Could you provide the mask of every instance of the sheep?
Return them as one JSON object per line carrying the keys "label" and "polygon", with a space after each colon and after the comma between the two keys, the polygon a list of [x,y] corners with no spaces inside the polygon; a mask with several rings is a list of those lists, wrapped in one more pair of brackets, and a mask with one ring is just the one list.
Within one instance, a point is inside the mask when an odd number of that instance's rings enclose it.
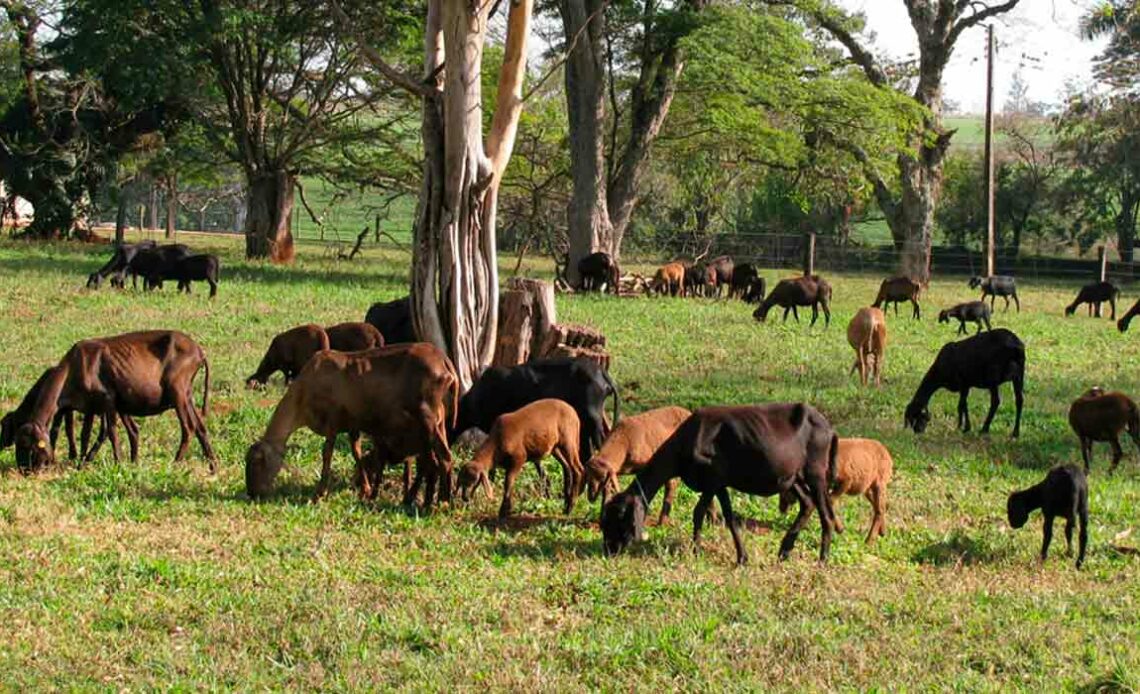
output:
{"label": "sheep", "polygon": [[[594,502],[600,494],[603,508],[610,494],[618,492],[618,476],[636,473],[642,469],[660,446],[692,412],[682,407],[671,406],[659,408],[621,420],[611,432],[597,453],[586,463],[585,470],[588,487],[588,500]],[[668,482],[659,522],[663,522],[669,517],[675,497],[678,480],[674,478]]]}
{"label": "sheep", "polygon": [[357,462],[357,477],[364,482],[360,496],[373,499],[376,491],[370,487],[371,471],[364,471],[356,433],[370,434],[374,447],[371,458],[381,471],[386,463],[417,456],[417,480],[403,497],[405,506],[414,502],[421,480],[427,479],[424,508],[431,507],[437,479],[440,483],[441,502],[450,498],[452,458],[447,444],[446,425],[457,411],[459,380],[453,365],[443,352],[429,343],[410,343],[357,352],[318,351],[306,364],[275,409],[263,435],[247,450],[245,474],[247,492],[254,500],[269,495],[283,464],[285,445],[294,431],[305,426],[325,438],[320,479],[313,497],[316,501],[326,496],[331,479],[331,460],[338,434],[347,431],[353,438],[353,455]]}
{"label": "sheep", "polygon": [[722,287],[730,287],[730,292],[734,276],[735,265],[733,259],[726,255],[715,258],[707,263],[704,269],[707,294],[720,298]]}
{"label": "sheep", "polygon": [[404,297],[389,302],[381,303],[374,303],[367,312],[364,320],[378,329],[388,345],[413,342],[417,341],[412,319],[410,297]]}
{"label": "sheep", "polygon": [[1133,317],[1140,313],[1140,300],[1139,298],[1117,323],[1118,330],[1122,333],[1126,332]]}
{"label": "sheep", "polygon": [[[885,535],[885,525],[887,487],[893,474],[893,460],[887,448],[877,440],[860,438],[839,438],[836,459],[836,476],[830,487],[829,492],[835,505],[841,496],[864,496],[872,506],[872,520],[865,542],[870,545],[879,537]],[[779,510],[781,514],[786,513],[795,497],[790,491],[780,494]],[[844,532],[841,520],[837,514],[835,521],[835,530],[839,533]]]}
{"label": "sheep", "polygon": [[206,281],[210,288],[209,298],[216,297],[220,267],[220,262],[217,256],[210,254],[202,254],[185,257],[176,261],[160,276],[164,279],[177,280],[177,290],[190,294],[192,281]]}
{"label": "sheep", "polygon": [[285,383],[289,384],[301,371],[304,366],[315,353],[331,348],[328,335],[322,327],[314,324],[307,324],[292,328],[274,337],[255,372],[246,379],[247,387],[251,388],[265,384],[274,373],[281,371],[284,375]]}
{"label": "sheep", "polygon": [[753,314],[754,319],[764,322],[771,307],[778,305],[784,308],[783,320],[785,321],[790,310],[798,323],[797,306],[811,306],[813,312],[811,325],[814,325],[818,317],[818,311],[821,307],[825,316],[825,328],[830,322],[829,303],[832,291],[830,285],[818,275],[813,275],[781,280]]}
{"label": "sheep", "polygon": [[967,321],[975,322],[977,327],[976,334],[981,332],[983,324],[987,330],[993,330],[990,322],[991,312],[991,307],[983,301],[972,301],[958,304],[948,309],[942,310],[939,314],[938,323],[948,323],[952,317],[959,321],[958,335],[967,333],[965,325]]}
{"label": "sheep", "polygon": [[495,420],[487,439],[480,447],[470,462],[459,471],[459,486],[466,501],[476,486],[483,486],[490,496],[489,473],[494,466],[505,469],[503,497],[499,511],[499,520],[505,520],[512,513],[512,491],[516,479],[528,461],[538,462],[550,454],[562,465],[564,513],[569,514],[580,491],[584,476],[579,454],[579,419],[574,409],[561,400],[549,398],[533,402],[511,413],[501,415]]}
{"label": "sheep", "polygon": [[873,307],[866,307],[859,310],[852,319],[847,330],[847,339],[857,356],[849,374],[858,369],[860,376],[861,384],[865,386],[868,381],[868,372],[872,373],[876,386],[881,386],[883,364],[887,339],[887,331],[884,313],[879,308]]}
{"label": "sheep", "polygon": [[1065,316],[1072,316],[1075,312],[1076,308],[1083,303],[1087,303],[1089,316],[1101,317],[1101,303],[1106,302],[1110,303],[1111,313],[1110,319],[1115,320],[1115,301],[1121,291],[1114,285],[1106,280],[1085,285],[1081,288],[1073,302],[1064,309]]}
{"label": "sheep", "polygon": [[650,286],[653,291],[663,296],[666,292],[671,296],[684,295],[686,274],[685,268],[680,262],[673,262],[665,265],[657,270]]}
{"label": "sheep", "polygon": [[1089,470],[1092,448],[1094,441],[1106,441],[1112,446],[1113,460],[1109,470],[1110,474],[1115,470],[1123,454],[1118,437],[1126,428],[1129,435],[1140,451],[1140,413],[1135,402],[1122,392],[1106,392],[1099,388],[1093,388],[1074,401],[1069,409],[1069,421],[1080,442],[1085,471]]}
{"label": "sheep", "polygon": [[385,346],[384,337],[376,327],[370,324],[362,322],[345,322],[328,327],[324,329],[328,339],[329,349],[346,352],[366,350]]}
{"label": "sheep", "polygon": [[[25,467],[40,467],[55,459],[47,429],[56,412],[65,409],[102,416],[117,460],[118,440],[114,424],[115,416],[126,415],[134,417],[157,415],[171,409],[176,410],[182,434],[174,462],[184,459],[192,433],[196,436],[208,461],[211,474],[216,472],[216,461],[204,422],[207,410],[210,378],[209,362],[200,346],[189,336],[177,331],[145,331],[77,342],[67,353],[44,383],[27,422],[17,430],[15,443],[18,463],[22,460]],[[192,383],[198,371],[205,367],[202,409],[200,414],[193,402]],[[129,434],[133,424],[126,423]]]}
{"label": "sheep", "polygon": [[765,292],[765,282],[754,265],[746,263],[734,267],[731,280],[729,298],[738,298],[748,303],[757,303],[763,300]]}
{"label": "sheep", "polygon": [[1024,526],[1032,510],[1041,509],[1044,517],[1043,540],[1039,561],[1045,562],[1051,541],[1054,518],[1060,516],[1066,520],[1065,531],[1067,546],[1070,556],[1072,552],[1072,533],[1074,521],[1079,521],[1079,547],[1076,566],[1079,570],[1084,562],[1088,537],[1088,485],[1085,473],[1077,465],[1067,464],[1050,469],[1043,481],[1027,489],[1010,493],[1007,503],[1007,515],[1010,526],[1015,530]]}
{"label": "sheep", "polygon": [[98,289],[103,279],[109,276],[112,277],[112,286],[121,288],[123,275],[131,261],[140,250],[147,249],[154,249],[157,244],[152,239],[133,244],[122,244],[116,247],[112,256],[100,269],[90,275],[86,285],[88,289]]}
{"label": "sheep", "polygon": [[898,315],[898,303],[908,301],[913,305],[913,319],[920,319],[921,315],[920,305],[918,299],[923,287],[918,283],[905,276],[899,276],[883,280],[875,300],[871,306],[875,308],[881,308],[890,303],[894,303],[896,316]]}
{"label": "sheep", "polygon": [[959,393],[958,424],[964,433],[970,430],[967,400],[969,388],[984,388],[990,391],[990,407],[981,432],[987,433],[1000,401],[999,386],[1008,381],[1012,382],[1015,395],[1016,415],[1012,438],[1018,438],[1023,404],[1023,394],[1025,363],[1025,344],[1011,331],[1001,328],[944,345],[905,410],[904,423],[916,433],[922,433],[931,419],[927,406],[932,395],[938,390],[943,388]]}
{"label": "sheep", "polygon": [[981,299],[984,300],[986,296],[990,296],[990,305],[992,310],[997,296],[1001,296],[1006,301],[1004,310],[1008,311],[1009,299],[1013,298],[1017,308],[1017,312],[1020,312],[1020,303],[1018,298],[1015,278],[1010,276],[993,276],[987,277],[975,276],[970,279],[968,285],[972,289],[981,287],[982,293]]}

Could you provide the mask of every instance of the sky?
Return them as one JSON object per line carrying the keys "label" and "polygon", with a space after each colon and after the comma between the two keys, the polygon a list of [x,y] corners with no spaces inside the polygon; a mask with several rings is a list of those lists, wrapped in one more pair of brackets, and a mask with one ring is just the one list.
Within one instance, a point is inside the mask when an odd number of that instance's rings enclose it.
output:
{"label": "sky", "polygon": [[[998,49],[995,67],[995,107],[999,110],[1005,101],[1014,74],[1019,68],[1029,88],[1028,99],[1059,104],[1067,81],[1089,82],[1092,76],[1092,60],[1104,45],[1104,41],[1083,41],[1078,34],[1078,20],[1093,0],[1023,0],[1016,10],[994,21]],[[965,32],[959,40],[944,77],[945,98],[957,102],[965,112],[979,113],[985,110],[985,28],[979,27]],[[879,51],[896,58],[912,57],[917,51],[916,37],[902,0],[838,0],[846,9],[865,13],[869,29],[875,33],[875,45]]]}

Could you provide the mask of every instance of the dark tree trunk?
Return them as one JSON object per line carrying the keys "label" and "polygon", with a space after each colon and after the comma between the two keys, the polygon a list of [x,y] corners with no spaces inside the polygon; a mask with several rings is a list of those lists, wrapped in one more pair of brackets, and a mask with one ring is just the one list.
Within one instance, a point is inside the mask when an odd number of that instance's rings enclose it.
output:
{"label": "dark tree trunk", "polygon": [[1118,252],[1122,262],[1129,263],[1133,262],[1136,236],[1136,204],[1131,200],[1130,196],[1126,196],[1120,212],[1116,217],[1115,222]]}
{"label": "dark tree trunk", "polygon": [[290,263],[294,257],[294,240],[289,226],[294,203],[295,175],[281,170],[267,174],[261,174],[248,181],[245,230],[246,240],[246,257],[250,259],[268,258],[275,263]]}
{"label": "dark tree trunk", "polygon": [[171,172],[166,179],[166,221],[165,236],[168,240],[173,237],[175,232],[178,203],[177,180],[177,174]]}
{"label": "dark tree trunk", "polygon": [[122,246],[124,242],[124,237],[127,220],[127,195],[125,189],[119,188],[118,197],[115,231],[115,246]]}

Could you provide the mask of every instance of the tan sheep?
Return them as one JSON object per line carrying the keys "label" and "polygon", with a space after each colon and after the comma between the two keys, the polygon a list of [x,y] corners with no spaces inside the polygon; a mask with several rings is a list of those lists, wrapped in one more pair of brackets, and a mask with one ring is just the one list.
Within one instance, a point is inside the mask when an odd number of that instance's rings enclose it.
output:
{"label": "tan sheep", "polygon": [[864,307],[857,312],[848,325],[847,334],[848,342],[856,353],[856,359],[850,371],[858,370],[862,385],[867,385],[869,372],[873,376],[876,386],[881,386],[882,368],[885,357],[885,349],[887,341],[887,331],[884,313],[879,309],[872,307]]}
{"label": "tan sheep", "polygon": [[1093,443],[1097,441],[1108,442],[1112,448],[1113,458],[1109,471],[1115,470],[1123,454],[1119,439],[1120,434],[1126,430],[1140,450],[1140,413],[1135,402],[1121,392],[1108,392],[1098,387],[1093,387],[1072,403],[1069,412],[1069,421],[1080,442],[1085,471],[1089,470]]}
{"label": "tan sheep", "polygon": [[[885,533],[885,521],[887,497],[887,488],[893,472],[893,461],[889,452],[883,444],[876,440],[859,438],[839,438],[836,463],[837,473],[830,492],[833,499],[846,495],[854,496],[861,495],[867,498],[872,508],[872,521],[866,540],[869,545]],[[790,491],[780,495],[780,513],[786,512],[796,498]],[[843,532],[842,522],[837,514],[835,519],[836,531]]]}
{"label": "tan sheep", "polygon": [[[654,409],[638,415],[622,419],[613,430],[597,453],[586,463],[586,478],[588,485],[588,498],[592,502],[601,494],[603,508],[610,494],[619,491],[618,476],[636,473],[642,469],[660,446],[692,413],[683,407],[672,406]],[[662,521],[669,517],[679,479],[675,478],[668,482],[661,514]]]}
{"label": "tan sheep", "polygon": [[475,488],[481,485],[491,494],[489,474],[493,466],[506,470],[503,497],[499,512],[500,519],[508,518],[512,509],[512,491],[515,480],[528,461],[536,462],[551,454],[563,467],[563,482],[564,512],[569,513],[581,489],[583,477],[583,469],[579,456],[580,422],[575,410],[561,399],[542,399],[529,404],[513,412],[501,415],[496,419],[486,440],[480,447],[470,462],[461,469],[458,482],[465,500]]}

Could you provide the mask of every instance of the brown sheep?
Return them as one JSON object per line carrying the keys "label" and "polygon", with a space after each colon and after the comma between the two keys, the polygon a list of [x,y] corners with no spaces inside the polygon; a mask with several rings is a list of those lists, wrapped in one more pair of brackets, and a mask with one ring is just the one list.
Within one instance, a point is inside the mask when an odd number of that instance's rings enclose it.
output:
{"label": "brown sheep", "polygon": [[[876,440],[859,438],[841,438],[838,443],[836,477],[830,488],[830,495],[836,503],[841,496],[864,496],[872,506],[872,520],[865,543],[871,544],[880,536],[885,535],[885,522],[887,490],[893,471],[893,461],[889,452],[883,444]],[[789,492],[780,495],[779,510],[784,514],[794,501],[794,496]],[[835,520],[836,532],[843,532],[843,525],[837,513]]]}
{"label": "brown sheep", "polygon": [[1089,469],[1093,443],[1097,441],[1108,442],[1112,448],[1113,458],[1109,471],[1115,470],[1123,454],[1118,438],[1121,432],[1127,429],[1129,436],[1140,450],[1140,413],[1135,402],[1121,392],[1107,392],[1099,388],[1092,388],[1072,403],[1069,412],[1069,421],[1080,442],[1082,455],[1086,473]]}
{"label": "brown sheep", "polygon": [[671,262],[658,269],[651,284],[651,289],[663,296],[667,291],[670,296],[684,295],[685,266],[679,262]]}
{"label": "brown sheep", "polygon": [[918,299],[923,287],[918,283],[905,276],[899,276],[883,280],[876,298],[872,305],[875,308],[883,308],[887,304],[894,303],[896,317],[898,313],[898,303],[908,301],[913,305],[913,319],[920,319],[921,312]]}
{"label": "brown sheep", "polygon": [[[339,432],[370,434],[374,444],[373,457],[379,465],[417,456],[417,480],[404,498],[405,505],[414,502],[421,479],[427,478],[424,507],[431,507],[436,482],[442,472],[441,501],[450,497],[452,459],[447,443],[446,426],[457,409],[459,380],[448,357],[432,344],[409,343],[359,352],[320,351],[310,359],[278,404],[263,435],[246,453],[246,490],[253,499],[269,495],[283,464],[285,445],[294,431],[305,426],[325,438],[320,479],[314,496],[316,500],[326,495],[331,477],[331,458]],[[376,496],[368,474],[356,473],[362,484],[361,495],[367,499]],[[361,455],[354,441],[353,453],[359,469]]]}
{"label": "brown sheep", "polygon": [[832,289],[827,281],[818,275],[782,279],[753,313],[753,318],[761,322],[766,321],[766,317],[773,306],[779,306],[784,308],[783,318],[785,322],[790,310],[798,323],[797,306],[810,306],[813,311],[811,325],[815,325],[821,307],[825,317],[825,328],[830,322],[829,304],[832,294]]}
{"label": "brown sheep", "polygon": [[[632,474],[641,470],[660,446],[691,413],[688,409],[672,406],[654,409],[638,415],[622,419],[610,434],[599,450],[586,464],[586,477],[588,485],[588,498],[592,503],[600,494],[603,508],[610,494],[619,492],[618,476]],[[669,517],[679,479],[675,478],[668,482],[659,522],[663,522]]]}
{"label": "brown sheep", "polygon": [[574,409],[561,400],[549,398],[533,402],[511,413],[500,415],[496,420],[486,440],[469,463],[462,468],[459,475],[459,486],[466,500],[475,487],[482,485],[490,495],[491,491],[489,473],[493,467],[503,468],[506,472],[499,519],[506,519],[512,512],[512,490],[516,479],[528,461],[536,462],[551,454],[563,467],[564,513],[570,513],[582,486],[583,470],[579,455],[579,419]]}
{"label": "brown sheep", "polygon": [[[40,392],[26,421],[15,433],[16,460],[22,469],[36,469],[55,461],[48,428],[59,410],[68,410],[101,416],[116,458],[119,449],[115,423],[117,416],[142,417],[157,415],[174,408],[181,428],[181,439],[175,458],[178,463],[185,457],[192,433],[198,440],[212,473],[216,471],[216,462],[204,421],[207,412],[210,377],[209,364],[201,347],[186,334],[175,331],[145,331],[77,342],[67,353],[42,384]],[[203,367],[205,372],[201,413],[193,404],[192,381]],[[132,444],[132,459],[137,456],[137,432],[132,421],[124,418]],[[85,423],[81,450],[88,450],[88,459],[97,451],[101,438],[90,451],[86,447],[91,423]]]}
{"label": "brown sheep", "polygon": [[385,346],[385,339],[378,329],[368,323],[360,322],[345,322],[325,328],[328,339],[330,349],[346,352],[366,350]]}
{"label": "brown sheep", "polygon": [[312,356],[319,351],[331,348],[328,334],[321,326],[313,324],[298,326],[279,334],[273,338],[255,373],[247,378],[247,388],[265,384],[272,375],[278,371],[283,372],[286,384],[290,383],[299,373]]}
{"label": "brown sheep", "polygon": [[847,331],[848,342],[855,351],[856,358],[850,372],[859,371],[862,386],[867,384],[869,371],[873,376],[876,386],[881,386],[882,368],[885,356],[885,350],[887,339],[887,331],[884,313],[879,308],[871,307],[864,307],[857,312],[849,324]]}

